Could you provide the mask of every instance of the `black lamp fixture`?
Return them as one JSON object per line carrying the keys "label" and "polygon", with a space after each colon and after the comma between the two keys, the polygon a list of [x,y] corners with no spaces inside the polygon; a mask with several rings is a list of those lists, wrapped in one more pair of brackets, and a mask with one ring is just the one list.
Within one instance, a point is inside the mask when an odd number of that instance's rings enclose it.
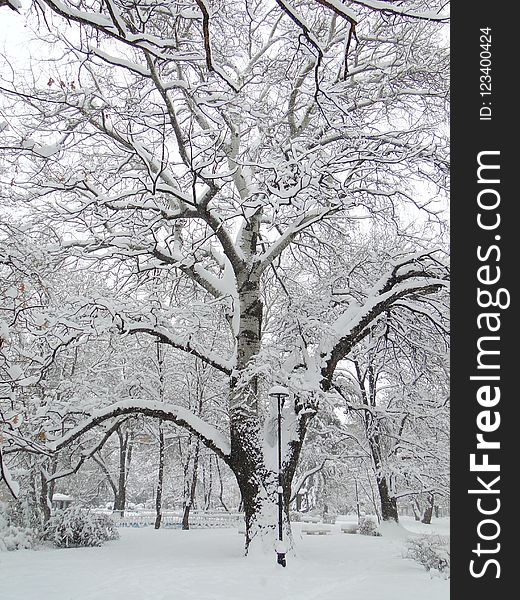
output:
{"label": "black lamp fixture", "polygon": [[278,437],[278,526],[278,540],[276,548],[277,558],[277,563],[284,567],[286,566],[286,556],[285,547],[283,543],[283,496],[282,473],[282,454],[281,447],[282,437],[281,429],[282,411],[285,401],[290,396],[290,392],[285,386],[274,386],[269,390],[268,395],[270,399],[276,399],[277,411]]}

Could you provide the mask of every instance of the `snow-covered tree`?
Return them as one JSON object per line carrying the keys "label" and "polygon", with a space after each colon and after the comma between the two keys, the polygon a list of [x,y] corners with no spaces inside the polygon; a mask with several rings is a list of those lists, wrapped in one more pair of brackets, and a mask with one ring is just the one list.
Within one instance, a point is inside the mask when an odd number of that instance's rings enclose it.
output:
{"label": "snow-covered tree", "polygon": [[[177,353],[189,353],[214,371],[216,381],[226,387],[225,416],[211,421],[166,396],[162,402],[140,396],[105,403],[48,447],[58,451],[100,425],[117,428],[119,420],[138,413],[183,427],[231,468],[240,487],[246,519],[246,547],[263,532],[273,532],[277,486],[273,416],[267,407],[266,392],[273,383],[286,385],[293,395],[284,408],[283,492],[287,519],[291,489],[307,431],[322,399],[335,394],[334,383],[338,367],[387,315],[406,311],[410,320],[424,312],[424,299],[446,289],[448,272],[435,238],[447,184],[446,115],[448,53],[442,37],[443,3],[427,0],[399,3],[370,0],[278,0],[266,3],[208,1],[35,0],[33,13],[39,21],[38,39],[55,59],[50,63],[34,59],[31,72],[7,71],[2,83],[5,126],[0,136],[17,171],[3,178],[14,201],[27,207],[27,220],[52,230],[55,239],[46,245],[47,254],[67,269],[103,277],[105,285],[62,297],[46,330],[49,348],[60,335],[61,346],[117,332],[124,336],[151,337]],[[380,262],[357,263],[367,232],[376,229],[392,232],[402,243],[390,244]],[[160,299],[153,299],[145,288],[151,274],[160,279]],[[427,219],[424,231],[409,223]]]}
{"label": "snow-covered tree", "polygon": [[444,496],[449,493],[449,392],[447,324],[448,310],[447,300],[440,295],[436,298],[423,298],[423,314],[410,320],[408,313],[390,315],[379,324],[378,335],[369,336],[350,356],[349,366],[337,381],[339,391],[346,400],[346,413],[350,423],[361,423],[362,435],[357,438],[358,444],[366,449],[375,476],[383,520],[398,520],[398,499],[409,497],[417,501],[420,496],[427,497],[432,508],[434,495]]}

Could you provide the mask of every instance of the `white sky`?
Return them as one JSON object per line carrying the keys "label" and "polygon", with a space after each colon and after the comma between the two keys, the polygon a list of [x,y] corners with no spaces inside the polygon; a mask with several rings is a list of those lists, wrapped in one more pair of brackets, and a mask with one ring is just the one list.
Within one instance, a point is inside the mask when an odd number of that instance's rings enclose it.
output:
{"label": "white sky", "polygon": [[[27,62],[31,55],[28,41],[34,37],[32,31],[25,25],[26,17],[23,12],[17,13],[6,6],[0,7],[0,54],[10,57],[13,60],[19,60],[22,64]],[[25,10],[30,6],[32,0],[21,0]],[[5,66],[3,56],[0,56],[0,71],[4,72]]]}

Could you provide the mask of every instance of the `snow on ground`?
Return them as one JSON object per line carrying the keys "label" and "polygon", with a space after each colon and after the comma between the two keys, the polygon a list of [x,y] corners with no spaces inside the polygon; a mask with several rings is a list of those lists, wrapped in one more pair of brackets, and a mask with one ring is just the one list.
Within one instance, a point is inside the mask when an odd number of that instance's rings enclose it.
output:
{"label": "snow on ground", "polygon": [[432,525],[427,525],[408,516],[404,516],[399,518],[401,523],[408,531],[423,535],[424,534],[434,534],[446,536],[450,536],[450,522],[449,518],[432,519]]}
{"label": "snow on ground", "polygon": [[[156,531],[149,527],[138,529],[122,529],[120,540],[109,543],[100,548],[24,550],[0,553],[0,596],[2,600],[345,600],[449,600],[449,582],[439,577],[431,577],[418,563],[402,558],[403,541],[400,536],[372,537],[335,532],[328,535],[303,535],[299,540],[297,557],[288,556],[288,567],[284,569],[275,564],[275,556],[242,557],[243,537],[234,529],[181,531],[170,529]],[[446,533],[448,527],[433,527],[427,531]]]}

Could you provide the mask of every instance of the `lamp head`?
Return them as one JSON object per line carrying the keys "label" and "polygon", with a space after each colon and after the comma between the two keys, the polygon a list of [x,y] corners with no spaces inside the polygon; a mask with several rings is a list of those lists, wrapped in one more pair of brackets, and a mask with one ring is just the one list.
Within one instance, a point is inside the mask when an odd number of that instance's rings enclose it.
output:
{"label": "lamp head", "polygon": [[289,397],[290,393],[290,390],[283,386],[278,385],[271,387],[268,393],[269,396],[273,396],[278,397],[276,396],[285,397]]}
{"label": "lamp head", "polygon": [[271,388],[268,393],[269,398],[277,399],[279,403],[279,406],[283,407],[285,401],[290,395],[290,390],[283,386],[278,385]]}

